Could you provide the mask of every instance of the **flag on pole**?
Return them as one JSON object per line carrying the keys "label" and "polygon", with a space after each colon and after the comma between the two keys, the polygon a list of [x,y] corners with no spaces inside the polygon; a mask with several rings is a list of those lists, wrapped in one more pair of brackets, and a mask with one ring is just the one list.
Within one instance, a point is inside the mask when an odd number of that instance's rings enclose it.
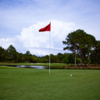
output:
{"label": "flag on pole", "polygon": [[39,32],[50,31],[51,31],[51,23],[49,24],[43,28],[40,29]]}
{"label": "flag on pole", "polygon": [[[40,32],[50,31],[51,33],[51,23],[49,24],[43,28],[39,29],[39,33]],[[50,73],[50,47],[49,48],[49,75]],[[51,35],[50,33],[49,45],[50,46],[51,42]]]}

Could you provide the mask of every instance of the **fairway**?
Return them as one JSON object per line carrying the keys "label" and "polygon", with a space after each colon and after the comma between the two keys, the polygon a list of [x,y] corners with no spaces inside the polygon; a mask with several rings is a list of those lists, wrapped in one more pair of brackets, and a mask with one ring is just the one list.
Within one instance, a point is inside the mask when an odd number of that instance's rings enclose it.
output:
{"label": "fairway", "polygon": [[[14,68],[4,67],[0,67],[0,100],[100,100],[100,70],[62,70],[58,69],[54,70],[52,68],[51,73],[49,76],[49,70],[47,69],[39,69],[21,68]],[[69,75],[73,74],[72,75],[72,76]]]}

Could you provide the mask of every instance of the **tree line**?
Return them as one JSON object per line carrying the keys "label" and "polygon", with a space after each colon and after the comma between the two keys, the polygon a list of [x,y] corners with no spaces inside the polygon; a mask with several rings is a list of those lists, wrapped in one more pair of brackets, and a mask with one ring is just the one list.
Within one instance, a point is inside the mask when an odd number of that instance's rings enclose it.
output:
{"label": "tree line", "polygon": [[[92,35],[88,34],[83,30],[79,29],[75,31],[69,33],[66,38],[65,41],[62,41],[64,45],[65,45],[67,46],[62,49],[67,50],[65,49],[72,51],[72,53],[67,53],[61,54],[63,53],[58,53],[57,55],[51,54],[50,53],[51,63],[59,63],[74,64],[75,62],[75,66],[77,64],[88,64],[86,63],[100,64],[100,41],[95,39],[96,38]],[[5,49],[1,47],[0,48],[0,62],[18,63],[22,62],[37,63],[48,63],[49,61],[49,55],[47,55],[40,57],[31,54],[30,51],[26,51],[26,53],[25,54],[17,52],[16,49],[13,45],[11,45],[6,49]]]}
{"label": "tree line", "polygon": [[[5,49],[1,47],[0,48],[0,62],[15,63],[26,63],[24,62],[31,63],[48,63],[49,61],[49,55],[44,55],[46,56],[39,57],[35,55],[33,55],[29,52],[31,51],[26,51],[26,53],[25,54],[17,52],[14,46],[12,45],[11,45],[6,49]],[[50,53],[51,63],[67,63],[65,62],[70,63],[74,63],[74,57],[73,53],[67,53],[61,54],[63,53],[58,53],[57,55],[51,54]]]}

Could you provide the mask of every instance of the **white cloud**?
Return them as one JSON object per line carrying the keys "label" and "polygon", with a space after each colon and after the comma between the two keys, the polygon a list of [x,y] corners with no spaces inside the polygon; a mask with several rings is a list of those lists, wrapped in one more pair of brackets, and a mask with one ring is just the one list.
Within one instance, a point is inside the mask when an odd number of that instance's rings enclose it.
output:
{"label": "white cloud", "polygon": [[10,45],[12,44],[12,45],[16,44],[14,42],[15,38],[8,38],[4,39],[6,38],[1,38],[0,41],[0,46],[4,48],[6,48]]}
{"label": "white cloud", "polygon": [[19,34],[21,35],[16,35],[15,38],[0,39],[0,45],[5,48],[7,48],[10,44],[14,45],[17,50],[20,49],[20,51],[24,51],[29,50],[32,54],[39,55],[45,55],[49,54],[49,39],[51,33],[51,35],[51,53],[56,54],[59,52],[63,52],[63,49],[64,45],[62,43],[63,39],[64,41],[68,33],[75,30],[76,28],[75,29],[75,24],[73,23],[69,23],[55,20],[51,20],[51,32],[52,33],[48,32],[39,32],[39,29],[44,27],[49,24],[49,20],[48,22],[39,22],[36,24],[34,24],[26,28],[23,28],[21,33]]}
{"label": "white cloud", "polygon": [[[21,33],[19,36],[20,40],[24,43],[23,44],[26,48],[30,48],[31,46],[31,49],[29,49],[33,52],[31,53],[35,53],[40,55],[44,55],[49,53],[48,50],[44,50],[46,49],[41,50],[41,48],[46,48],[50,47],[49,46],[50,33],[51,35],[51,48],[53,49],[60,48],[60,50],[63,50],[63,46],[62,41],[65,40],[66,37],[68,33],[74,30],[75,30],[75,25],[76,24],[72,23],[63,22],[55,20],[51,20],[51,33],[50,32],[39,32],[39,29],[49,24],[48,22],[38,22],[37,24],[33,24],[33,25],[27,28],[23,28],[23,29]],[[37,48],[35,47],[40,48],[40,49],[37,50],[35,49],[34,48]],[[33,49],[32,48],[33,46]]]}

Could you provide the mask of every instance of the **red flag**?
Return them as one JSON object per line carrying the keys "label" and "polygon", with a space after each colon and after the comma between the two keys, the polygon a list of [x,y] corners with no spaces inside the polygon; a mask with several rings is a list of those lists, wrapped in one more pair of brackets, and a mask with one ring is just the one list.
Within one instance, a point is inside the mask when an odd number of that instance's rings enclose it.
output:
{"label": "red flag", "polygon": [[51,22],[49,25],[45,26],[45,27],[40,29],[39,32],[50,31],[51,29]]}

